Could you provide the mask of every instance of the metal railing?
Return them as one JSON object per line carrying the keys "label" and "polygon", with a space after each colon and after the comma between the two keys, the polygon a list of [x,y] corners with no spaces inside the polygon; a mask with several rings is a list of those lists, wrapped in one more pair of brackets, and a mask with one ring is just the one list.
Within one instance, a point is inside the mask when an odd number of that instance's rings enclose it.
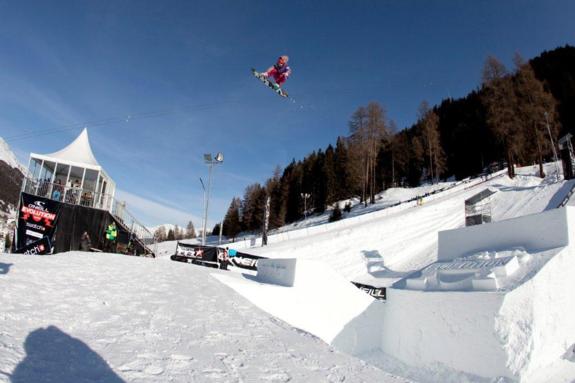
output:
{"label": "metal railing", "polygon": [[28,178],[23,179],[23,192],[50,199],[60,202],[105,210],[111,210],[113,199],[112,195],[104,193],[96,193],[95,191],[73,186],[66,186],[59,183],[52,183],[46,180],[39,180]]}
{"label": "metal railing", "polygon": [[157,244],[154,235],[131,214],[127,211],[125,202],[116,201],[114,200],[111,214],[132,234],[132,240],[137,240],[144,246],[149,249],[152,254],[156,254],[157,250]]}

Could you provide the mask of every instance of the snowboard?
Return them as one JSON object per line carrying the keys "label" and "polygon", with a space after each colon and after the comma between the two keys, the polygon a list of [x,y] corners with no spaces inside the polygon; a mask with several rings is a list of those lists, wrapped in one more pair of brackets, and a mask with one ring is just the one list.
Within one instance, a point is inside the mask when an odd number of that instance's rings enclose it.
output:
{"label": "snowboard", "polygon": [[261,81],[270,88],[276,93],[281,96],[287,98],[288,96],[287,92],[281,88],[275,89],[274,87],[274,83],[270,81],[267,77],[263,75],[258,72],[253,68],[252,69],[251,68],[253,75]]}

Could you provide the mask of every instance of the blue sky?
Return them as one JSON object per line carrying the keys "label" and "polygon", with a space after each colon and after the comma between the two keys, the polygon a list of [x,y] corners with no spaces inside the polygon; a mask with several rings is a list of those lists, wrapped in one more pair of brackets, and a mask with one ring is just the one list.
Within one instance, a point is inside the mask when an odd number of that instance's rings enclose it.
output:
{"label": "blue sky", "polygon": [[[175,223],[183,225],[191,218],[197,228],[201,227],[203,196],[199,178],[207,179],[208,170],[202,159],[203,153],[224,152],[225,162],[214,170],[209,226],[222,219],[233,196],[242,196],[246,185],[265,181],[277,166],[283,166],[335,141],[339,135],[347,135],[349,117],[357,107],[377,100],[401,129],[414,123],[418,106],[424,99],[433,105],[448,97],[459,98],[479,86],[481,69],[487,55],[493,54],[509,66],[515,51],[527,58],[566,44],[575,45],[575,2],[567,0],[535,1],[413,1],[211,1],[0,1],[0,135],[6,139],[23,163],[31,152],[51,153],[67,145],[87,126],[96,158],[116,182],[129,208],[146,224]],[[294,100],[282,99],[251,77],[250,68],[265,69],[281,54],[289,54],[293,75],[284,86]]]}

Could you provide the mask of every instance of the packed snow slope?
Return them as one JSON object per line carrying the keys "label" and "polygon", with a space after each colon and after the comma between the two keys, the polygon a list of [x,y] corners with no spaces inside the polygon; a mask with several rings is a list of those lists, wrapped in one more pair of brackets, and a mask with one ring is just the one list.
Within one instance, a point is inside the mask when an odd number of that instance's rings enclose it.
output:
{"label": "packed snow slope", "polygon": [[0,383],[49,382],[70,383],[93,382],[293,382],[406,382],[350,356],[336,351],[315,337],[297,330],[265,313],[218,281],[212,275],[226,272],[180,263],[111,254],[73,252],[49,256],[0,255]]}
{"label": "packed snow slope", "polygon": [[512,180],[502,171],[488,180],[476,179],[456,185],[445,191],[424,198],[421,207],[415,202],[408,202],[394,207],[384,208],[394,203],[411,199],[417,192],[412,189],[389,189],[379,197],[379,211],[371,206],[369,213],[360,215],[361,206],[357,206],[352,210],[354,216],[340,221],[271,235],[267,246],[249,247],[248,240],[229,245],[240,248],[247,247],[244,251],[257,255],[275,258],[303,258],[326,262],[346,279],[378,286],[388,286],[413,270],[417,270],[433,262],[437,255],[437,238],[439,231],[465,226],[464,201],[486,188],[496,189],[492,204],[492,220],[497,221],[534,213],[557,207],[573,186],[575,181],[556,181],[555,164],[547,164],[546,171],[550,175],[543,179],[537,176],[537,166],[531,166],[517,169],[517,176]]}

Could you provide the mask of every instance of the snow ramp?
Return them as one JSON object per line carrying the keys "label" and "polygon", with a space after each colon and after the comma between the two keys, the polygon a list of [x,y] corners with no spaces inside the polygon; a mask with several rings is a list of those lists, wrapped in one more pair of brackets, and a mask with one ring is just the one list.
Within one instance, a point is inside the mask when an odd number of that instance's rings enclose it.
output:
{"label": "snow ramp", "polygon": [[439,232],[438,262],[394,284],[388,291],[381,331],[382,336],[381,351],[415,367],[431,369],[439,365],[488,379],[504,377],[513,381],[540,382],[534,376],[562,358],[572,348],[575,341],[575,307],[572,303],[572,292],[575,288],[575,208],[567,207],[498,222]]}
{"label": "snow ramp", "polygon": [[[352,354],[379,347],[379,322],[384,305],[356,287],[326,264],[320,261],[290,258],[259,260],[257,276],[245,275],[241,276],[233,275],[214,274],[215,277],[232,288],[265,311],[297,328],[314,335],[332,345],[337,336],[337,348]],[[370,333],[377,336],[359,336],[356,331],[366,334]],[[366,318],[362,322],[357,319]],[[351,322],[357,323],[350,327]]]}
{"label": "snow ramp", "polygon": [[[434,268],[429,266],[407,276],[388,288],[386,302],[376,301],[358,289],[323,262],[301,259],[269,259],[259,265],[258,276],[235,276],[221,275],[217,277],[261,308],[293,326],[316,336],[340,350],[360,357],[364,354],[381,355],[381,365],[385,365],[385,357],[391,356],[415,371],[426,371],[436,379],[440,373],[464,373],[478,380],[503,378],[503,381],[544,382],[545,371],[562,360],[575,344],[575,307],[572,303],[572,293],[575,287],[575,208],[569,206],[540,213],[493,223],[445,231],[439,234],[439,247]],[[436,282],[425,281],[426,272],[431,270],[440,275]],[[510,256],[521,258],[512,268],[507,260]],[[477,271],[465,270],[476,262]],[[368,361],[378,365],[378,359],[371,357]],[[485,273],[483,268],[494,266],[492,271]],[[492,257],[486,262],[484,256]]]}

